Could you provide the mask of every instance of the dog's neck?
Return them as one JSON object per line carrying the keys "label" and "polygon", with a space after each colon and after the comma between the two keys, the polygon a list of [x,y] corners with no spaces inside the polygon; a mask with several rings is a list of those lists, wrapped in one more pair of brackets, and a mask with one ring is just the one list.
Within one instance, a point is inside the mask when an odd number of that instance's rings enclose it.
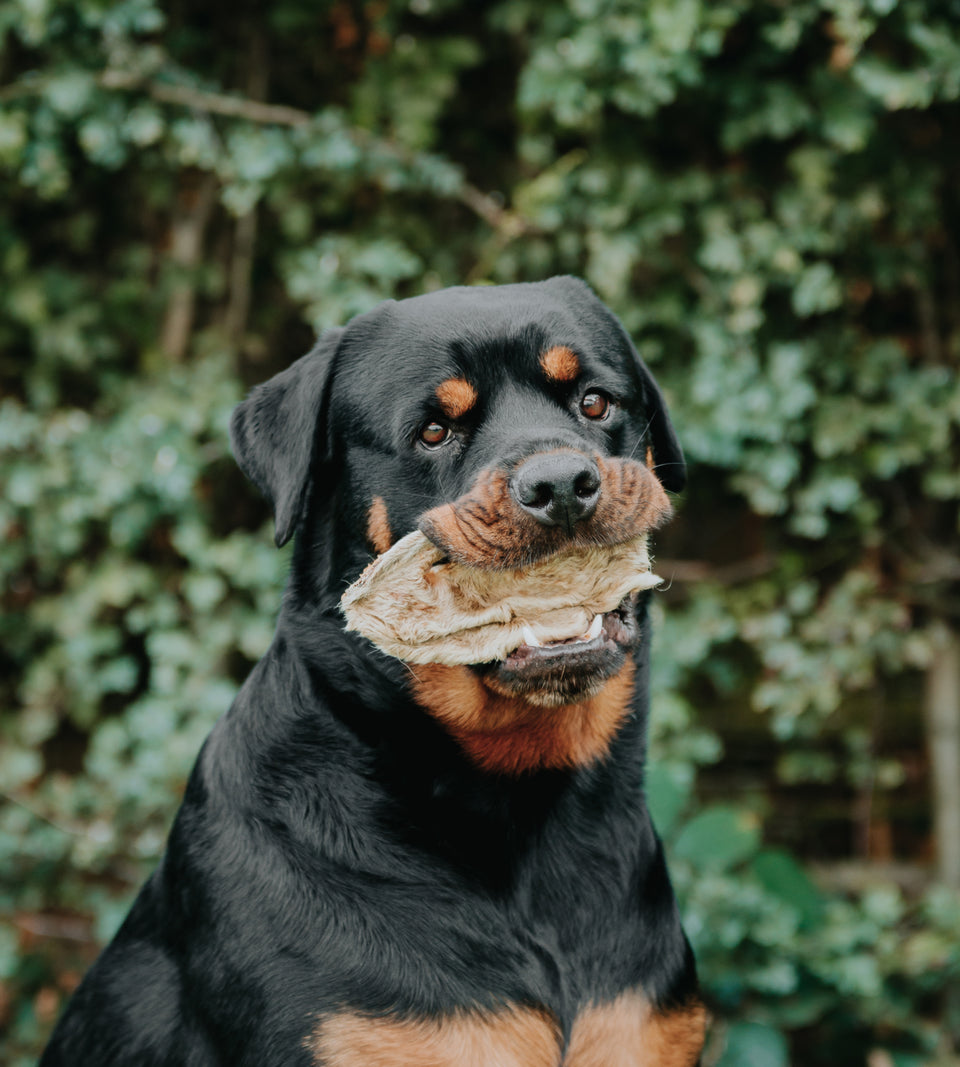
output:
{"label": "dog's neck", "polygon": [[[649,628],[644,611],[640,619],[640,641],[623,668],[596,693],[559,708],[546,708],[490,690],[469,667],[410,666],[380,652],[357,634],[344,632],[338,609],[314,607],[288,596],[278,624],[278,632],[298,664],[315,680],[318,714],[329,708],[357,737],[375,749],[384,749],[386,741],[402,750],[410,743],[424,744],[430,736],[441,749],[453,746],[455,763],[466,761],[483,774],[508,777],[528,776],[539,771],[570,771],[604,762],[631,721],[638,729],[630,729],[632,757],[639,775],[643,758],[648,698]],[[429,761],[417,759],[417,766],[429,766]]]}
{"label": "dog's neck", "polygon": [[[647,674],[646,650],[640,647],[632,664],[634,695],[629,713],[618,726],[603,755],[579,765],[530,769],[509,775],[484,769],[455,735],[415,701],[407,666],[378,652],[357,635],[344,633],[336,616],[287,603],[279,619],[275,644],[257,669],[269,672],[256,687],[258,706],[238,700],[239,714],[256,718],[256,729],[234,735],[247,737],[248,775],[267,759],[275,782],[277,803],[293,805],[299,813],[330,803],[340,806],[352,794],[368,797],[370,818],[387,819],[401,837],[416,848],[428,840],[455,868],[474,872],[492,885],[511,885],[549,843],[550,855],[566,854],[558,839],[584,826],[617,828],[637,840],[649,837],[649,820],[643,800],[642,771],[645,743]],[[341,847],[326,836],[317,845],[325,852]],[[302,823],[300,831],[312,842],[310,824]],[[295,701],[286,701],[281,694],[297,692]]]}

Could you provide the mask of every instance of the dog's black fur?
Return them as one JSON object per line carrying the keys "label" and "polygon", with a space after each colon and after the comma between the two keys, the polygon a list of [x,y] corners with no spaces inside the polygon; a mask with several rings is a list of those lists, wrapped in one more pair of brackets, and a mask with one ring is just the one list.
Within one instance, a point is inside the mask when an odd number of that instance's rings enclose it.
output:
{"label": "dog's black fur", "polygon": [[[76,991],[44,1055],[42,1065],[309,1066],[323,1061],[311,1036],[323,1019],[347,1011],[362,1017],[414,1020],[493,1015],[506,1004],[533,1009],[555,1022],[561,1047],[581,1009],[639,988],[655,1014],[680,1010],[697,998],[694,966],[643,794],[648,648],[645,594],[637,602],[636,683],[630,711],[604,757],[584,766],[510,775],[479,770],[444,727],[410,697],[410,670],[344,629],[338,599],[373,556],[366,532],[371,500],[382,498],[393,539],[417,527],[422,512],[465,493],[480,472],[556,448],[603,456],[652,456],[657,476],[670,491],[684,486],[684,463],[656,385],[618,322],[581,281],[559,277],[537,284],[452,289],[382,306],[323,336],[312,352],[252,392],[235,414],[231,430],[238,463],[273,502],[279,545],[296,533],[294,559],[274,642],[202,749],[160,866],[143,888],[123,926]],[[451,422],[436,406],[435,387],[452,376],[470,379],[479,398],[441,447],[426,447],[417,434],[425,422]],[[574,382],[547,383],[536,362],[541,352],[559,344],[575,352],[582,372]],[[618,401],[605,421],[586,419],[577,404],[586,390],[598,390]]]}

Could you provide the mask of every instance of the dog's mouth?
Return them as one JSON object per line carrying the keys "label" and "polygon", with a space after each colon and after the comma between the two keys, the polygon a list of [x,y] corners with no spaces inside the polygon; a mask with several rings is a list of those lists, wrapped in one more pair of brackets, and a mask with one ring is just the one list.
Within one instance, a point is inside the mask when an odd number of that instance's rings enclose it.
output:
{"label": "dog's mouth", "polygon": [[637,593],[628,596],[613,610],[594,616],[588,628],[580,635],[552,640],[539,639],[528,625],[523,628],[523,643],[499,661],[476,665],[472,668],[489,688],[502,695],[523,697],[529,702],[546,706],[555,706],[583,700],[595,694],[607,680],[619,672],[638,635],[636,608]]}
{"label": "dog's mouth", "polygon": [[414,531],[376,559],[344,594],[341,603],[350,629],[358,630],[384,651],[410,664],[469,665],[490,688],[504,695],[525,695],[541,684],[549,691],[544,703],[557,704],[556,694],[583,696],[622,666],[626,649],[637,639],[636,594],[660,583],[651,570],[645,534],[620,544],[571,549],[533,562],[522,570],[480,568],[453,562],[421,532]]}
{"label": "dog's mouth", "polygon": [[614,651],[619,647],[628,645],[636,631],[636,624],[628,610],[628,597],[615,610],[595,615],[587,630],[578,636],[544,641],[537,638],[530,627],[525,625],[523,630],[524,642],[501,662],[506,669],[521,670],[530,665],[554,662],[566,664],[569,657],[600,651]]}

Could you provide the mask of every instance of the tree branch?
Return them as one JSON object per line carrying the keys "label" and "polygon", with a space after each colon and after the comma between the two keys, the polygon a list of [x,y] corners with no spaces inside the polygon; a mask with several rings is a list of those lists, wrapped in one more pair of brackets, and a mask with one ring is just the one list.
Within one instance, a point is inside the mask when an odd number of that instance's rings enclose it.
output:
{"label": "tree branch", "polygon": [[136,75],[124,71],[108,70],[98,75],[97,82],[103,88],[109,90],[142,90],[157,101],[186,107],[228,117],[239,118],[256,123],[299,127],[308,126],[314,119],[308,111],[282,105],[275,105],[228,94],[216,93],[187,86],[152,80],[145,80]]}
{"label": "tree branch", "polygon": [[[284,105],[269,104],[248,98],[145,78],[134,73],[117,70],[106,70],[95,76],[96,83],[100,88],[110,91],[142,91],[158,102],[259,124],[278,125],[293,128],[306,128],[315,121],[315,116],[304,110]],[[493,198],[469,182],[462,181],[454,193],[456,199],[495,230],[506,232],[511,239],[529,229],[529,224],[515,212],[505,209]],[[367,131],[355,128],[346,131],[355,144],[367,150],[376,148],[407,164],[416,162],[417,154],[392,141],[376,137]],[[42,92],[48,83],[48,79],[34,78],[0,87],[0,103]]]}
{"label": "tree branch", "polygon": [[[232,345],[239,345],[247,325],[252,291],[252,280],[258,224],[258,206],[255,202],[249,210],[235,220],[233,231],[233,241],[229,259],[228,275],[229,279],[228,298],[224,316],[225,332]],[[246,91],[250,102],[262,101],[267,95],[269,82],[269,57],[264,36],[259,32],[251,32],[248,39],[248,54],[245,65],[247,74]]]}
{"label": "tree branch", "polygon": [[[101,87],[110,90],[130,90],[141,89],[157,101],[260,124],[269,124],[300,128],[307,127],[316,120],[308,111],[283,105],[269,104],[246,98],[152,80],[145,81],[134,75],[118,71],[106,71],[97,79]],[[463,181],[454,195],[460,202],[494,229],[507,232],[511,239],[528,228],[528,224],[515,213],[507,210],[471,183]],[[377,148],[408,164],[416,162],[416,154],[392,141],[378,138],[367,131],[355,128],[346,132],[356,144],[366,149]]]}
{"label": "tree branch", "polygon": [[946,620],[938,619],[931,624],[930,633],[933,656],[927,670],[924,704],[930,765],[931,791],[939,878],[951,888],[960,889],[960,638]]}
{"label": "tree branch", "polygon": [[732,585],[760,577],[770,572],[776,567],[777,559],[773,554],[764,553],[747,559],[723,565],[716,565],[706,561],[692,560],[658,559],[656,569],[666,582],[697,583],[708,582],[724,585]]}
{"label": "tree branch", "polygon": [[198,182],[187,182],[188,175],[181,174],[182,186],[172,220],[169,257],[176,273],[171,289],[160,335],[160,349],[171,362],[182,362],[186,355],[194,322],[197,283],[196,272],[202,258],[204,236],[216,201],[217,183],[215,174],[204,173]]}

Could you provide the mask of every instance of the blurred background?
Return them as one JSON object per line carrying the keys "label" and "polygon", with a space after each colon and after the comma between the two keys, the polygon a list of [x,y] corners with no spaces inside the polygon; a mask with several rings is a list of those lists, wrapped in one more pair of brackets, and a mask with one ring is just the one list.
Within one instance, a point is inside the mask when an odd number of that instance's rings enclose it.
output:
{"label": "blurred background", "polygon": [[268,511],[229,458],[226,418],[245,390],[308,350],[314,334],[380,302],[453,284],[532,280],[567,272],[585,277],[622,318],[664,388],[692,468],[677,520],[657,538],[657,569],[671,584],[658,598],[650,801],[665,841],[714,1020],[706,1067],[947,1067],[960,1061],[960,2],[941,0],[278,0],[0,0],[0,980],[0,1062],[31,1064],[62,1005],[154,866],[199,744],[270,640],[289,556],[274,549]]}

